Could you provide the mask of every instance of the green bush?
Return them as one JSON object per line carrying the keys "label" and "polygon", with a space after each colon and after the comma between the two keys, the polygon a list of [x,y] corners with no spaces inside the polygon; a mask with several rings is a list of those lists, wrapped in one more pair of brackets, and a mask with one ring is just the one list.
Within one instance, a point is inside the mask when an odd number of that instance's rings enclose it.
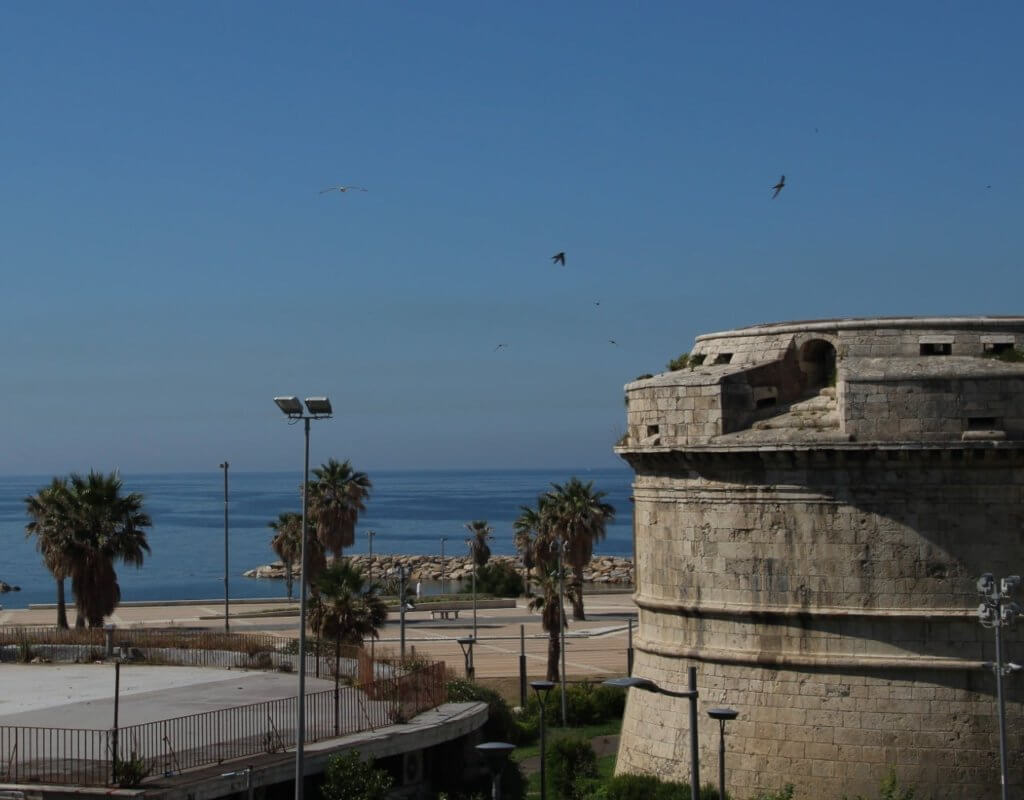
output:
{"label": "green bush", "polygon": [[793,800],[794,796],[794,785],[788,784],[782,789],[775,792],[762,792],[753,797],[751,800]]}
{"label": "green bush", "polygon": [[[662,781],[653,776],[624,774],[612,778],[606,782],[602,793],[596,795],[605,800],[691,800],[690,784],[668,781]],[[703,800],[707,787],[700,792]],[[710,797],[718,797],[716,793]]]}
{"label": "green bush", "polygon": [[[626,692],[622,689],[587,683],[577,683],[566,686],[566,699],[567,721],[569,725],[591,725],[622,718],[625,708]],[[561,724],[561,687],[557,686],[548,694],[545,706],[547,725]],[[535,695],[529,698],[525,714],[531,725],[535,725],[539,716],[539,704]]]}
{"label": "green bush", "polygon": [[[880,788],[879,800],[913,800],[916,791],[912,788],[900,789],[897,777],[894,769],[890,769],[889,773],[882,781]],[[859,795],[852,800],[867,800],[864,796]],[[845,795],[843,800],[850,800]]]}
{"label": "green bush", "polygon": [[364,762],[360,759],[358,751],[353,750],[333,757],[329,760],[321,788],[321,794],[324,800],[386,800],[393,784],[393,779],[387,771],[374,768],[373,762]]}
{"label": "green bush", "polygon": [[689,353],[682,353],[681,355],[669,361],[667,365],[667,371],[676,371],[684,369],[689,365],[690,357]]}
{"label": "green bush", "polygon": [[589,788],[588,779],[597,778],[597,757],[590,742],[582,737],[568,737],[555,741],[548,749],[548,784],[550,796],[572,800],[586,800],[590,795],[586,793]]}
{"label": "green bush", "polygon": [[462,678],[453,678],[446,683],[449,702],[485,702],[488,706],[488,718],[482,730],[484,739],[490,741],[501,741],[513,744],[523,744],[533,740],[537,734],[537,729],[529,725],[524,726],[518,720],[506,700],[496,691]]}
{"label": "green bush", "polygon": [[[497,597],[517,597],[525,593],[525,587],[522,574],[511,564],[504,562],[492,562],[479,567],[477,571],[476,590],[477,595],[487,594]],[[472,581],[463,585],[462,594],[468,594],[472,592]]]}

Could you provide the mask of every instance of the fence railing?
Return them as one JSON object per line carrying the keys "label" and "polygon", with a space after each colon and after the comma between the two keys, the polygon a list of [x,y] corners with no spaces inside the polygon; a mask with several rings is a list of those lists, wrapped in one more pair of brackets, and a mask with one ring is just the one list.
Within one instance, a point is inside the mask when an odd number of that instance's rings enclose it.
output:
{"label": "fence railing", "polygon": [[[127,783],[152,774],[171,774],[201,766],[260,754],[281,752],[296,745],[298,698],[291,697],[108,730],[91,730],[11,726],[0,726],[0,781],[92,785]],[[305,696],[305,741],[314,742],[398,723],[445,702],[445,666],[441,662],[419,664],[405,669],[393,664],[390,675],[356,686],[341,686]]]}

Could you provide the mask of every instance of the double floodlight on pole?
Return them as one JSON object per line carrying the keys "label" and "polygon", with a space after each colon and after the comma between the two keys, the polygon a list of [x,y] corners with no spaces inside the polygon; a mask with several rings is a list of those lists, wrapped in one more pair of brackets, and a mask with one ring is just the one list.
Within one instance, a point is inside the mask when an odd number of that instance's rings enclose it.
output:
{"label": "double floodlight on pole", "polygon": [[603,685],[626,689],[633,688],[679,698],[689,699],[690,754],[691,766],[691,797],[700,798],[700,776],[698,738],[698,723],[697,702],[699,695],[696,683],[696,667],[688,667],[688,691],[675,691],[663,688],[653,681],[642,677],[628,677],[605,680]]}
{"label": "double floodlight on pole", "polygon": [[304,466],[302,490],[302,533],[300,587],[299,663],[299,681],[297,707],[297,726],[295,772],[295,800],[303,800],[304,776],[305,704],[305,671],[307,592],[307,559],[309,456],[309,441],[310,421],[316,419],[329,419],[332,415],[331,403],[327,397],[310,397],[305,400],[306,414],[298,397],[292,396],[274,397],[274,402],[289,419],[295,421],[303,420],[304,426]]}
{"label": "double floodlight on pole", "polygon": [[1021,583],[1021,577],[1017,575],[1007,577],[998,582],[991,573],[985,573],[977,580],[977,590],[983,599],[978,608],[979,621],[983,627],[994,629],[996,662],[992,665],[996,680],[999,729],[1001,784],[1001,800],[1007,800],[1008,796],[1007,774],[1008,770],[1006,739],[1005,704],[1002,683],[1003,674],[1020,670],[1019,665],[1011,664],[1004,668],[1002,660],[1001,628],[1012,626],[1017,616],[1022,613],[1022,609],[1013,599]]}

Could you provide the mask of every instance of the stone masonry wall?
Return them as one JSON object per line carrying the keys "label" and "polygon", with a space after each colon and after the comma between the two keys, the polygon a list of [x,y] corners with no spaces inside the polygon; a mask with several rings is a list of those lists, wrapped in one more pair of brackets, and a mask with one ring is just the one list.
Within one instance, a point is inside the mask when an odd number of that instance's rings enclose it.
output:
{"label": "stone masonry wall", "polygon": [[[685,667],[697,665],[702,708],[724,703],[741,711],[728,730],[730,790],[740,797],[795,782],[798,796],[823,800],[861,793],[872,796],[890,767],[923,798],[998,797],[994,677],[981,663],[994,657],[992,633],[975,622],[975,580],[983,571],[1003,575],[1022,571],[1024,550],[1024,449],[964,445],[952,447],[734,453],[626,453],[635,469],[636,575],[640,624],[634,673],[676,690],[685,690]],[[618,770],[659,772],[683,779],[688,772],[685,703],[632,691],[627,707]],[[1010,677],[1006,685],[1011,753],[1019,754],[1024,743],[1024,689]],[[711,770],[717,759],[717,735],[704,715],[700,737],[703,769]],[[1017,757],[1010,781],[1016,791],[1024,787],[1024,772]],[[1009,632],[1009,652],[1016,652],[1020,636]]]}

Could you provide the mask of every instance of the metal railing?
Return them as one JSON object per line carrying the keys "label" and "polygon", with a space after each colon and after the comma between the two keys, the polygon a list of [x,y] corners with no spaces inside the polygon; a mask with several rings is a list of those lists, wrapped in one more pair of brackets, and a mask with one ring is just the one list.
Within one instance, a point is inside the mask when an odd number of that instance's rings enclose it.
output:
{"label": "metal railing", "polygon": [[[0,726],[0,781],[17,783],[34,782],[88,785],[110,785],[130,773],[136,776],[171,774],[205,765],[266,753],[271,755],[296,746],[298,699],[291,697],[107,730]],[[305,741],[314,742],[398,723],[446,702],[444,662],[418,664],[408,669],[392,663],[385,671],[391,674],[357,686],[345,686],[305,695]]]}

